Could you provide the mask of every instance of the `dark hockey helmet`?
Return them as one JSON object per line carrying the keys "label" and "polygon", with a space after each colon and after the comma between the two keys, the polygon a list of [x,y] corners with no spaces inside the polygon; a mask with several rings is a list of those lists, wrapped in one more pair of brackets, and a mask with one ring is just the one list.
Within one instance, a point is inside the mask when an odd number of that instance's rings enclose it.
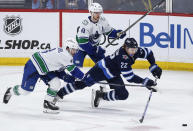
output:
{"label": "dark hockey helmet", "polygon": [[138,48],[138,44],[136,40],[133,38],[126,38],[124,43],[124,47],[125,46],[129,48]]}

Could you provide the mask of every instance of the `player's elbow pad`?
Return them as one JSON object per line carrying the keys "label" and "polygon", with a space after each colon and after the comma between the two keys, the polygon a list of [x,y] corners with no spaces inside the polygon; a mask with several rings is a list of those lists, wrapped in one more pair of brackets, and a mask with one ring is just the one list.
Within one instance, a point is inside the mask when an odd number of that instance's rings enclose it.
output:
{"label": "player's elbow pad", "polygon": [[75,67],[73,71],[70,72],[72,75],[73,76],[79,79],[82,79],[84,76],[84,74],[79,68]]}

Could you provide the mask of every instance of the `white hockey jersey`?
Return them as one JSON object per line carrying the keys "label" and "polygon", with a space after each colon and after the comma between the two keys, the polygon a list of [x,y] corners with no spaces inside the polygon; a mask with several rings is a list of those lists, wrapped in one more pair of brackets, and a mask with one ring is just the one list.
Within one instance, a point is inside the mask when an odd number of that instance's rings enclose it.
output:
{"label": "white hockey jersey", "polygon": [[100,17],[99,21],[96,23],[95,23],[91,21],[91,17],[90,15],[87,19],[83,20],[81,24],[78,28],[77,30],[77,34],[76,38],[78,43],[80,44],[84,44],[88,43],[88,41],[92,43],[93,46],[98,44],[99,42],[100,44],[100,38],[102,34],[109,34],[111,32],[112,28],[109,24],[107,20],[103,17]]}
{"label": "white hockey jersey", "polygon": [[69,66],[71,66],[73,65],[72,61],[73,57],[70,55],[68,51],[61,48],[56,48],[42,52],[37,52],[32,55],[31,60],[40,75],[44,75],[49,72],[52,71],[61,70],[59,69],[64,69]]}

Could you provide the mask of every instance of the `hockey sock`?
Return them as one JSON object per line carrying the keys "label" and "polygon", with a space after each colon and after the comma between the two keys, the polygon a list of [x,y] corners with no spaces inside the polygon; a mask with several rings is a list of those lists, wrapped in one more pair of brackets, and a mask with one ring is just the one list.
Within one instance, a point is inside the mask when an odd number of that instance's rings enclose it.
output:
{"label": "hockey sock", "polygon": [[73,92],[76,90],[72,84],[70,83],[67,84],[67,85],[60,89],[57,93],[58,96],[62,99],[64,98],[62,97]]}
{"label": "hockey sock", "polygon": [[114,91],[107,92],[105,93],[103,99],[109,101],[113,101],[117,100],[115,96],[115,91],[113,90]]}
{"label": "hockey sock", "polygon": [[50,88],[48,88],[47,91],[47,95],[52,96],[50,97],[55,97],[57,93],[58,92]]}
{"label": "hockey sock", "polygon": [[51,88],[48,88],[47,91],[47,95],[45,96],[45,100],[50,101],[48,102],[53,102],[53,101],[57,94],[57,91]]}
{"label": "hockey sock", "polygon": [[13,93],[18,96],[20,95],[19,91],[19,87],[21,86],[17,85],[13,87]]}

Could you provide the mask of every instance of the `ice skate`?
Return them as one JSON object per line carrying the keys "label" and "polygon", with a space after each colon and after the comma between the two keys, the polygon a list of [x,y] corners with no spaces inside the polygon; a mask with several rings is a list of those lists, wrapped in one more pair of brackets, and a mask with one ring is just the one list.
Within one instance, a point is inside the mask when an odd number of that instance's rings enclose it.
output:
{"label": "ice skate", "polygon": [[104,93],[103,91],[97,90],[92,89],[92,95],[91,104],[93,108],[97,108],[99,105],[100,101],[103,97]]}
{"label": "ice skate", "polygon": [[3,103],[7,104],[9,101],[12,95],[10,90],[13,89],[11,87],[7,89],[4,95],[3,99]]}
{"label": "ice skate", "polygon": [[43,112],[46,113],[55,114],[59,113],[59,107],[55,105],[55,103],[47,101],[48,100],[44,100],[44,104],[43,105],[44,109]]}

